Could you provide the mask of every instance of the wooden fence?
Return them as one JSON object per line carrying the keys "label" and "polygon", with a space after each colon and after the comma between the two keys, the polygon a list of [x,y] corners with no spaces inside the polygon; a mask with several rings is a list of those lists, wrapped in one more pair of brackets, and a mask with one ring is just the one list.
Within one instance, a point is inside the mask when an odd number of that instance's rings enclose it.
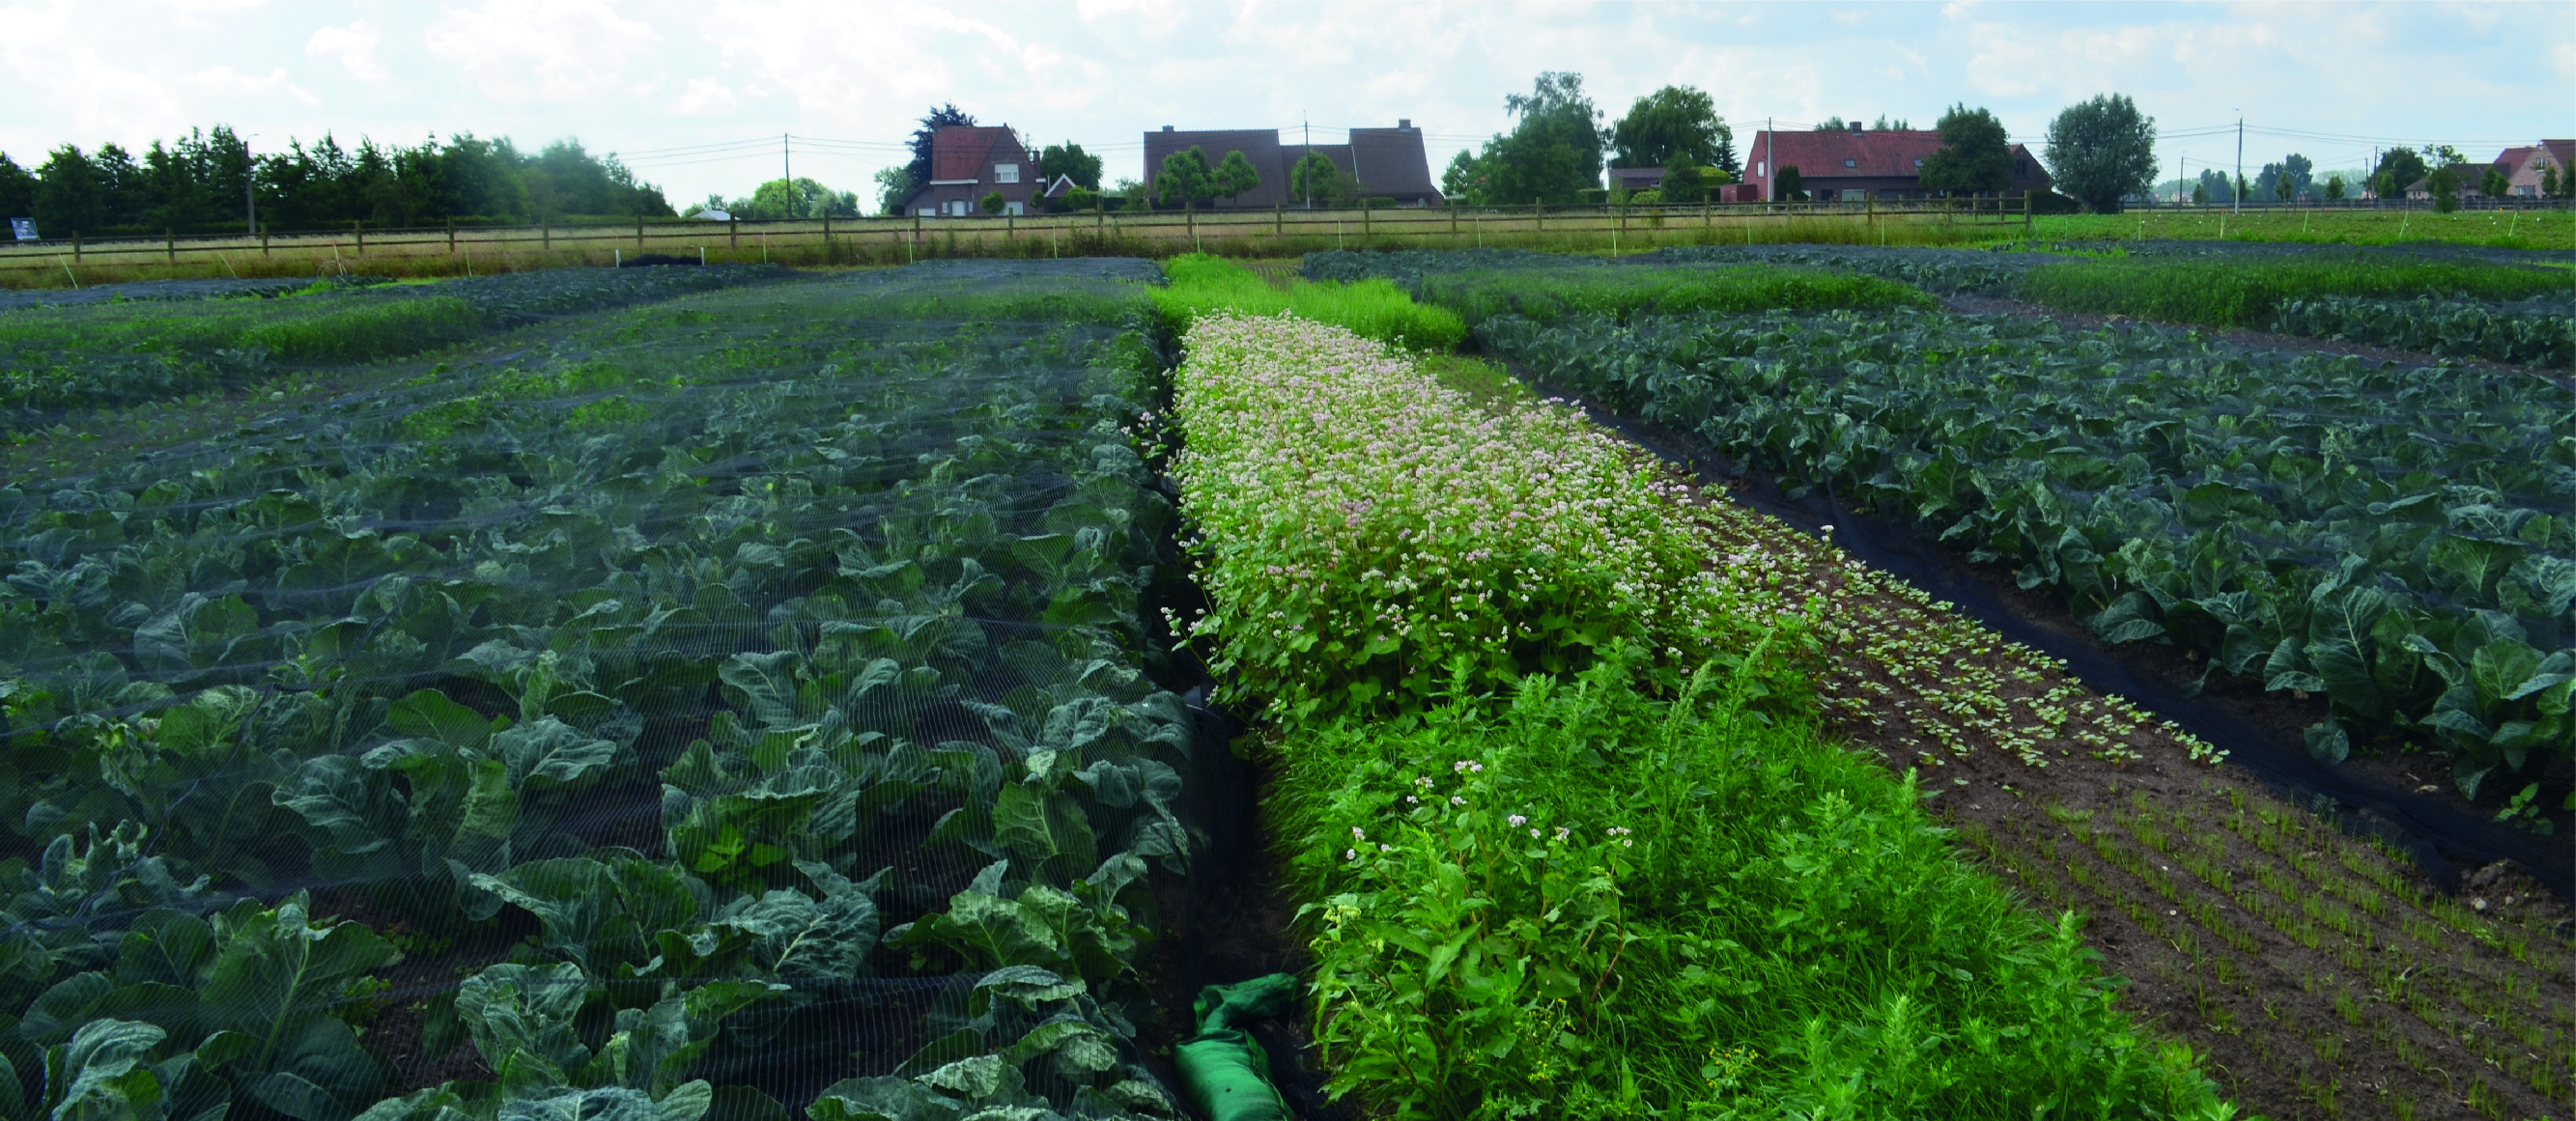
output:
{"label": "wooden fence", "polygon": [[1339,246],[1472,245],[1488,239],[1523,242],[1530,234],[1603,237],[1615,247],[1624,235],[1656,240],[1691,231],[1743,230],[1747,241],[1798,241],[1796,226],[1826,218],[1871,229],[1883,223],[2027,228],[2030,216],[2019,199],[1912,203],[1708,204],[1693,206],[1490,207],[1087,212],[1014,216],[861,218],[790,221],[639,220],[632,225],[369,229],[287,234],[60,240],[0,245],[0,284],[12,273],[62,268],[194,265],[275,276],[276,257],[290,256],[363,273],[369,266],[439,257],[509,269],[515,256],[537,254],[554,263],[614,264],[641,254],[669,254],[727,261],[758,260],[785,249],[845,251],[855,260],[881,261],[965,254],[1044,255],[1092,252],[1106,246],[1161,253],[1183,252],[1214,242],[1257,251],[1265,242],[1298,253],[1328,242]]}

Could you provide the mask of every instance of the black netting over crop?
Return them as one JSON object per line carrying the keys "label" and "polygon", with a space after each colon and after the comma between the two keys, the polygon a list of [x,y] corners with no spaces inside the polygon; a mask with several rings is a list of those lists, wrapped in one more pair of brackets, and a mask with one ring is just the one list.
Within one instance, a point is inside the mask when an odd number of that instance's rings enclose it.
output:
{"label": "black netting over crop", "polygon": [[[1014,1117],[1171,1115],[1172,1097],[1144,1067],[1128,1009],[1148,925],[1143,881],[1187,864],[1191,834],[1176,814],[1195,725],[1147,618],[1149,583],[1168,555],[1171,508],[1121,429],[1161,391],[1142,262],[927,267],[710,293],[558,325],[470,360],[387,369],[381,386],[98,472],[0,486],[0,692],[8,751],[0,768],[0,1109],[61,1117],[396,1118],[951,1118],[992,1106]],[[470,287],[438,286],[431,298],[495,306]]]}

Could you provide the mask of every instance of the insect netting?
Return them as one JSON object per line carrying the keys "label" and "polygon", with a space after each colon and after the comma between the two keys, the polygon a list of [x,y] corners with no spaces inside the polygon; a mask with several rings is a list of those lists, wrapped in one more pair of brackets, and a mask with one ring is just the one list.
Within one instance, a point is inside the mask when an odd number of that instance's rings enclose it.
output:
{"label": "insect netting", "polygon": [[1195,724],[1148,612],[1155,570],[1170,560],[1171,507],[1122,430],[1162,389],[1143,261],[920,268],[715,292],[564,322],[380,373],[372,385],[94,472],[0,486],[0,695],[8,750],[0,761],[0,1113],[12,1118],[581,1119],[1167,1116],[1173,1098],[1144,1067],[1130,1011],[1151,926],[1147,876],[1185,870],[1191,833],[1177,812]]}
{"label": "insect netting", "polygon": [[109,300],[66,301],[99,292],[20,294],[0,303],[0,433],[79,424],[99,411],[158,401],[188,406],[206,398],[320,369],[411,355],[498,331],[702,291],[782,280],[793,274],[781,267],[736,265],[700,268],[576,269],[493,275],[422,285],[399,284],[377,278],[336,279],[301,286],[273,281],[213,282],[164,281],[118,286]]}

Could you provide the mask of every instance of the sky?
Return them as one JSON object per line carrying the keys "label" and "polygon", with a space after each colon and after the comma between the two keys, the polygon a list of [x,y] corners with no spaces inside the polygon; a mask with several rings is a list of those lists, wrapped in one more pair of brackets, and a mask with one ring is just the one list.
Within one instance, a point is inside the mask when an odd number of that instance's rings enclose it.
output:
{"label": "sky", "polygon": [[783,169],[870,197],[873,172],[905,161],[901,144],[927,107],[945,101],[1041,144],[1070,140],[1105,158],[1107,178],[1141,177],[1142,132],[1157,128],[1312,128],[1318,143],[1407,117],[1426,131],[1434,175],[1456,153],[1511,125],[1503,100],[1543,71],[1575,71],[1611,121],[1639,95],[1676,82],[1710,91],[1745,152],[1767,119],[1799,128],[1828,117],[1902,118],[1927,129],[1951,103],[1988,107],[2035,148],[2059,109],[2103,92],[2125,93],[2158,122],[2162,165],[2233,167],[2241,112],[2246,171],[2296,150],[2324,169],[2362,167],[2375,147],[2448,143],[2481,160],[2507,145],[2576,134],[2576,2],[2367,4],[2004,3],[1186,3],[1162,0],[941,4],[484,0],[456,2],[81,1],[0,4],[0,149],[30,168],[60,144],[128,146],[227,123],[264,151],[323,134],[407,144],[467,132],[535,147],[563,137],[617,155],[679,206],[715,193],[738,197]]}

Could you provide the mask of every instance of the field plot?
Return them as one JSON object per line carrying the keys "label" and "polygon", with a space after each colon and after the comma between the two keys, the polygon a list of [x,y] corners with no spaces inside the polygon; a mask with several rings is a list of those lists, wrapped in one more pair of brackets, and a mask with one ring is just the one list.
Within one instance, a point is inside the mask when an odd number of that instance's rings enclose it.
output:
{"label": "field plot", "polygon": [[[2282,692],[2325,697],[2333,717],[2308,736],[2317,753],[2338,758],[2356,738],[2397,737],[2443,755],[2453,783],[2534,828],[2566,827],[2570,605],[2553,590],[2571,552],[2558,518],[2575,503],[2563,390],[2541,379],[2239,350],[2181,330],[2076,331],[2005,317],[1957,317],[1906,309],[1722,314],[1569,307],[1559,290],[1617,270],[1471,257],[1450,276],[1425,253],[1382,262],[1420,293],[1464,292],[1480,346],[1550,386],[1690,436],[1797,489],[1815,487],[2016,571],[2024,588],[2055,591],[2112,641],[2162,640]],[[1732,548],[1824,596],[1825,692],[1841,733],[1949,783],[1943,812],[2038,898],[2091,914],[2091,931],[2149,1013],[2211,1055],[2215,1071],[2250,1106],[2278,1116],[2564,1116],[2576,1077],[2576,1003],[2567,935],[2517,915],[2566,911],[2535,883],[2479,877],[2466,906],[2228,768],[2208,769],[2209,748],[2064,678],[2053,663],[1949,617],[1918,593],[1776,528]],[[1373,261],[1319,256],[1310,271],[1349,277]],[[1908,268],[1987,267],[1964,254]],[[1494,292],[1538,315],[1494,308]]]}
{"label": "field plot", "polygon": [[2051,926],[1962,863],[1925,820],[1914,786],[1818,738],[1801,681],[1825,601],[1755,555],[1705,564],[1754,534],[1748,514],[1690,506],[1686,491],[1564,408],[1456,391],[1398,352],[1312,321],[1215,316],[1197,320],[1176,385],[1175,421],[1187,445],[1173,467],[1196,530],[1210,612],[1183,624],[1233,674],[1239,703],[1269,703],[1278,776],[1264,814],[1293,870],[1315,959],[1315,1040],[1339,1090],[1388,1117],[2230,1116],[2188,1052],[2142,1039],[2095,975],[2071,920]]}
{"label": "field plot", "polygon": [[[775,1119],[1172,1116],[1175,1105],[1135,1042],[1136,966],[1152,935],[1145,880],[1182,871],[1189,839],[1177,816],[1195,718],[1153,675],[1167,668],[1143,610],[1170,512],[1122,428],[1153,403],[1163,366],[1141,262],[1070,262],[1056,269],[924,269],[702,294],[619,312],[638,292],[515,278],[415,295],[368,294],[226,306],[109,307],[94,330],[170,354],[281,324],[320,335],[341,311],[463,307],[475,329],[563,314],[553,325],[335,382],[336,396],[65,473],[21,468],[0,491],[1,890],[7,894],[0,1027],[0,1105],[61,1118]],[[76,338],[86,322],[20,311],[32,340]],[[715,271],[656,270],[655,283],[706,284]]]}

